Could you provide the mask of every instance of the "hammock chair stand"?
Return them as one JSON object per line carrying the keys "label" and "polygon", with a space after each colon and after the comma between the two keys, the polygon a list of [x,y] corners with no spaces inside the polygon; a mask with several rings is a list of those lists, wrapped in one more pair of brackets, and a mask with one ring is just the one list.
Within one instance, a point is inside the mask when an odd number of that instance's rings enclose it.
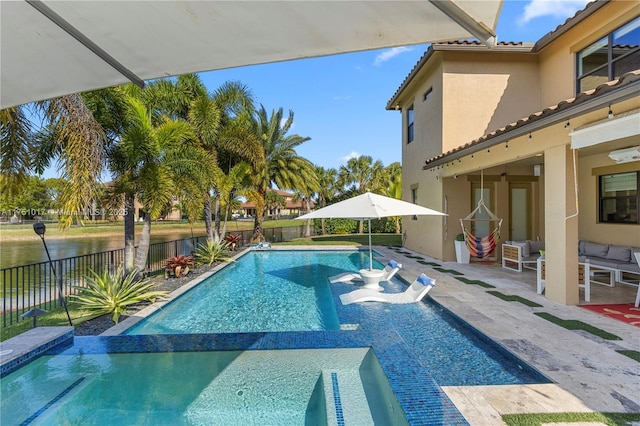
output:
{"label": "hammock chair stand", "polygon": [[[466,245],[472,257],[479,259],[491,259],[495,260],[496,256],[490,257],[494,252],[500,237],[501,226],[504,219],[498,217],[486,207],[483,199],[483,195],[481,191],[481,196],[475,209],[469,215],[464,218],[460,219],[460,221]],[[484,237],[477,237],[471,233],[471,231],[464,226],[464,221],[482,221],[497,222],[497,225],[490,234]],[[475,218],[475,215],[482,212],[482,208],[486,211],[490,218]],[[481,171],[481,187],[483,190],[483,175]]]}

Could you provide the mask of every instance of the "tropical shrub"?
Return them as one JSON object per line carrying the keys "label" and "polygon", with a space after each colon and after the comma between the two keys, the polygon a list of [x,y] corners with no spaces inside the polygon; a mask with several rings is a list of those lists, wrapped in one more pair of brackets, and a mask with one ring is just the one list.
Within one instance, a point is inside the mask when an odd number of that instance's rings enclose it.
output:
{"label": "tropical shrub", "polygon": [[123,268],[119,267],[115,273],[109,273],[106,269],[101,275],[89,269],[91,276],[85,276],[87,287],[74,286],[79,292],[70,296],[83,308],[93,312],[98,315],[111,314],[113,322],[117,324],[121,315],[126,312],[127,307],[142,302],[153,302],[158,299],[163,299],[167,298],[167,292],[149,290],[154,285],[148,280],[137,280],[138,270],[133,270],[124,278]]}
{"label": "tropical shrub", "polygon": [[194,261],[193,256],[187,255],[189,256],[182,255],[169,258],[166,262],[166,270],[173,272],[174,276],[177,277],[186,276],[189,271],[189,266],[193,265]]}
{"label": "tropical shrub", "polygon": [[[328,234],[347,234],[356,233],[358,228],[358,222],[357,220],[341,218],[334,218],[330,219],[325,219],[325,228]],[[321,219],[314,219],[314,225],[316,234],[321,235]]]}
{"label": "tropical shrub", "polygon": [[[371,229],[372,233],[396,233],[395,219],[391,217],[383,217],[385,218],[375,219],[371,219]],[[368,223],[365,219],[364,231],[367,232]]]}
{"label": "tropical shrub", "polygon": [[213,241],[208,241],[206,245],[200,244],[196,251],[196,258],[199,263],[211,265],[216,262],[228,262],[232,261],[228,254],[229,243],[227,241],[217,240],[211,240]]}
{"label": "tropical shrub", "polygon": [[225,236],[224,241],[228,242],[229,248],[233,251],[234,251],[241,240],[241,235],[237,234],[229,234]]}

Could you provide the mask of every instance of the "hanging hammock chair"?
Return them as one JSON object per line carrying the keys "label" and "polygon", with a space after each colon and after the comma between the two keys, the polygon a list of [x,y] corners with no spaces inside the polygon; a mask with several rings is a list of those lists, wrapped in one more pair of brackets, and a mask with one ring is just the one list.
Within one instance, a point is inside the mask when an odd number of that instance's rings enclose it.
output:
{"label": "hanging hammock chair", "polygon": [[[467,216],[460,221],[465,241],[471,256],[481,259],[488,257],[493,253],[500,238],[500,232],[503,219],[498,217],[485,206],[483,198],[483,191],[481,191],[481,196],[475,209]],[[497,225],[489,235],[482,237],[477,237],[471,233],[471,231],[465,227],[464,221],[486,221],[497,222]],[[489,218],[474,218],[477,214],[482,213],[483,208],[487,213]],[[481,171],[481,187],[483,190],[483,176]]]}

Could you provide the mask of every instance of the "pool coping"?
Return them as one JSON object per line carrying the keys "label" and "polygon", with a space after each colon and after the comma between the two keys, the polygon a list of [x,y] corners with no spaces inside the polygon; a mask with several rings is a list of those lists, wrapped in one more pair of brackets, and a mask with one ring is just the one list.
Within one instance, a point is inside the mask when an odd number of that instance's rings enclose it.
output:
{"label": "pool coping", "polygon": [[0,343],[0,378],[5,376],[34,360],[46,352],[55,347],[66,346],[73,342],[74,334],[74,328],[70,326],[61,326],[59,327],[36,327]]}

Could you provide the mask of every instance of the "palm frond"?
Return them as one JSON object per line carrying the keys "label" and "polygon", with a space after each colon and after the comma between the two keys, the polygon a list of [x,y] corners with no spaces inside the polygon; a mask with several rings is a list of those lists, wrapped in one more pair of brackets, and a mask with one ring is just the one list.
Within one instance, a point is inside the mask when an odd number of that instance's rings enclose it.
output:
{"label": "palm frond", "polygon": [[30,160],[34,147],[32,143],[30,125],[29,121],[25,114],[24,107],[15,107],[1,110],[0,111],[0,184],[11,198],[18,194],[24,185],[27,177],[33,166]]}

